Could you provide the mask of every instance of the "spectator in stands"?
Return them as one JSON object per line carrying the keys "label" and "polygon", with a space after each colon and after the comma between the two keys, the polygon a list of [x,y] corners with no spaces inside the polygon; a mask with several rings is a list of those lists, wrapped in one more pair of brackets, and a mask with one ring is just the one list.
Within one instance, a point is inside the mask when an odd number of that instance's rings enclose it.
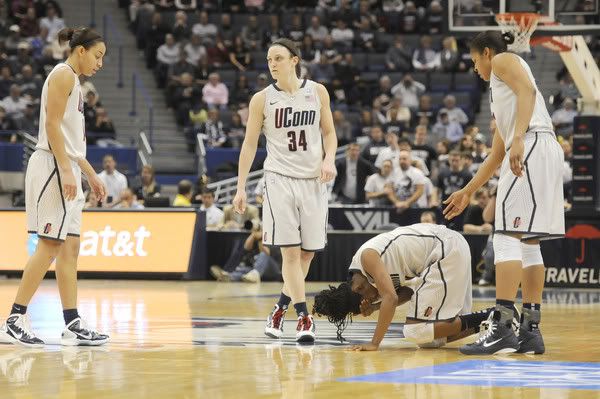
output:
{"label": "spectator in stands", "polygon": [[173,26],[171,30],[176,42],[182,42],[186,40],[190,37],[191,31],[187,21],[187,14],[182,11],[177,11],[175,14],[175,21]]}
{"label": "spectator in stands", "polygon": [[241,38],[245,46],[253,51],[259,51],[262,47],[262,35],[263,37],[262,28],[258,24],[258,18],[254,15],[249,15],[247,23],[243,27],[241,31]]}
{"label": "spectator in stands", "polygon": [[313,80],[322,84],[326,86],[331,82],[335,75],[335,71],[333,66],[326,54],[321,54],[320,58],[318,63],[313,64],[310,68],[310,73]]}
{"label": "spectator in stands", "polygon": [[367,178],[378,170],[372,164],[360,156],[360,146],[356,143],[350,143],[346,151],[346,157],[335,162],[338,173],[333,184],[333,191],[336,195],[338,202],[349,204],[361,204],[366,202],[365,197],[365,186]]}
{"label": "spectator in stands", "polygon": [[[464,127],[468,122],[468,118],[464,111],[460,108],[456,106],[456,97],[452,95],[448,95],[443,98],[444,107],[440,109],[439,114],[440,115],[445,112],[451,122],[456,122]],[[438,117],[438,122],[442,118]]]}
{"label": "spectator in stands", "polygon": [[460,141],[463,136],[463,130],[461,125],[454,121],[450,121],[449,116],[447,112],[439,112],[439,121],[433,126],[432,131],[435,140],[447,139],[452,147],[453,146]]}
{"label": "spectator in stands", "polygon": [[393,177],[392,173],[394,168],[390,159],[383,162],[383,163],[381,168],[378,173],[373,174],[367,178],[364,188],[365,194],[370,206],[389,206],[394,204],[390,201],[394,188]]}
{"label": "spectator in stands", "polygon": [[424,117],[428,122],[426,126],[430,126],[434,124],[436,120],[436,115],[433,109],[431,96],[427,95],[422,95],[419,99],[418,107],[415,113],[416,117],[415,119],[419,121]]}
{"label": "spectator in stands", "polygon": [[7,65],[3,65],[0,70],[0,99],[4,99],[5,97],[9,96],[10,92],[10,87],[15,84],[15,80],[12,74],[11,68]]}
{"label": "spectator in stands", "polygon": [[84,117],[86,130],[93,130],[93,126],[96,120],[96,108],[101,105],[97,98],[95,91],[88,91],[86,95],[86,100],[84,103]]}
{"label": "spectator in stands", "polygon": [[17,54],[9,57],[9,61],[13,74],[16,75],[21,72],[22,67],[25,65],[35,66],[38,62],[30,55],[30,47],[29,42],[23,41],[18,44],[17,49]]}
{"label": "spectator in stands", "polygon": [[202,192],[209,188],[207,187],[210,182],[210,178],[206,174],[202,174],[197,177],[194,187],[192,201],[193,204],[202,204]]}
{"label": "spectator in stands", "polygon": [[[269,18],[269,27],[263,31],[263,41],[262,39],[263,44],[268,46],[271,43],[281,38],[285,38],[285,31],[281,28],[279,16],[277,15],[271,15]],[[302,55],[303,60],[306,56],[303,50]]]}
{"label": "spectator in stands", "polygon": [[378,32],[385,33],[385,29],[381,25],[379,22],[380,12],[379,13],[380,5],[378,1],[360,1],[357,15],[360,19],[353,22],[353,28],[360,28],[360,20],[363,18],[367,18],[373,31]]}
{"label": "spectator in stands", "polygon": [[262,90],[268,86],[269,84],[268,78],[266,74],[262,73],[257,76],[256,84],[255,82],[254,88],[254,92],[257,92]]}
{"label": "spectator in stands", "polygon": [[[342,60],[334,65],[335,73],[336,78],[340,80],[343,84],[344,90],[349,91],[354,87],[359,79],[360,75],[360,71],[354,63],[353,57],[351,53],[345,53]],[[303,56],[304,59],[304,53]]]}
{"label": "spectator in stands", "polygon": [[420,46],[414,51],[412,61],[413,66],[415,70],[420,71],[430,72],[440,67],[440,54],[432,48],[432,38],[426,35],[421,37],[420,42]]}
{"label": "spectator in stands", "polygon": [[484,221],[483,212],[490,200],[487,188],[481,187],[475,192],[474,197],[475,202],[468,206],[465,212],[463,230],[465,233],[480,234],[491,234],[493,230],[493,225]]}
{"label": "spectator in stands", "polygon": [[164,42],[166,34],[169,33],[169,28],[163,23],[161,13],[156,12],[152,15],[151,24],[145,35],[145,49],[146,67],[150,69],[154,68],[156,64],[156,54],[158,49]]}
{"label": "spectator in stands", "polygon": [[26,15],[21,20],[19,24],[21,32],[24,37],[29,37],[36,36],[39,32],[40,28],[39,27],[39,21],[38,23],[35,7],[31,6],[27,8]]}
{"label": "spectator in stands", "polygon": [[419,169],[423,172],[425,176],[429,176],[430,171],[424,159],[419,157],[415,156],[412,151],[412,145],[408,137],[403,135],[398,141],[398,144],[400,151],[407,151],[411,153],[411,165]]}
{"label": "spectator in stands", "polygon": [[465,134],[461,139],[458,145],[457,150],[461,153],[469,152],[471,155],[475,149],[474,137],[470,134]]}
{"label": "spectator in stands", "polygon": [[88,190],[87,193],[86,198],[86,202],[84,205],[84,209],[98,208],[102,206],[94,191],[92,190]]}
{"label": "spectator in stands", "polygon": [[103,182],[106,188],[107,199],[104,205],[107,207],[111,207],[119,200],[121,192],[128,187],[127,177],[117,170],[117,163],[112,155],[108,154],[103,157],[103,171],[98,174],[98,176]]}
{"label": "spectator in stands", "polygon": [[428,134],[427,127],[423,125],[417,125],[415,131],[415,136],[414,141],[412,145],[411,156],[422,159],[429,170],[433,172],[434,162],[437,162],[437,154],[435,150],[429,143],[429,139]]}
{"label": "spectator in stands", "polygon": [[245,128],[242,122],[241,116],[236,112],[231,115],[231,125],[227,129],[227,146],[233,148],[241,148],[242,144],[245,134]]}
{"label": "spectator in stands", "polygon": [[566,98],[570,98],[575,101],[576,99],[581,97],[579,91],[566,67],[559,73],[560,77],[559,81],[560,89],[558,93],[554,97],[554,106],[559,107]]}
{"label": "spectator in stands", "polygon": [[206,47],[202,43],[200,35],[193,34],[189,43],[186,44],[183,49],[186,58],[185,58],[188,63],[194,66],[198,65],[199,59],[207,57]]}
{"label": "spectator in stands", "polygon": [[342,58],[342,56],[338,50],[334,45],[333,39],[332,39],[331,35],[327,35],[324,40],[322,45],[317,52],[314,62],[319,62],[322,55],[326,55],[329,61],[333,64],[340,62]]}
{"label": "spectator in stands", "polygon": [[421,213],[420,218],[420,223],[426,223],[437,224],[437,218],[435,212],[431,211],[425,211]]}
{"label": "spectator in stands", "polygon": [[357,14],[354,9],[354,5],[351,0],[338,0],[334,7],[329,7],[330,15],[330,20],[333,21],[343,20],[346,26],[352,27],[354,22],[357,18]]}
{"label": "spectator in stands", "polygon": [[[5,109],[2,106],[0,102],[0,130],[16,130],[17,128],[15,122],[11,119],[7,117]],[[10,138],[9,141],[14,143],[17,139],[17,137],[14,133]],[[5,136],[0,136],[1,139]]]}
{"label": "spectator in stands", "polygon": [[36,112],[36,106],[30,101],[28,101],[22,117],[14,121],[18,129],[37,136],[39,129],[39,116]]}
{"label": "spectator in stands", "polygon": [[336,48],[341,51],[351,51],[354,39],[354,32],[349,28],[344,20],[339,19],[336,23],[334,28],[331,31],[331,36],[334,44]]}
{"label": "spectator in stands", "polygon": [[425,18],[425,22],[428,34],[438,34],[442,33],[443,27],[444,17],[443,15],[444,11],[440,2],[440,1],[435,0],[430,2],[429,7]]}
{"label": "spectator in stands", "polygon": [[26,107],[29,100],[22,96],[20,87],[16,84],[11,84],[9,92],[9,96],[5,97],[0,103],[0,104],[5,110],[8,118],[15,120],[23,117],[23,113]]}
{"label": "spectator in stands", "polygon": [[218,36],[222,39],[224,46],[227,48],[232,47],[234,38],[237,34],[235,29],[233,28],[231,20],[231,15],[228,13],[221,13],[221,20],[218,32]]}
{"label": "spectator in stands", "polygon": [[164,87],[164,80],[166,79],[168,68],[178,62],[181,57],[182,52],[180,46],[177,44],[173,35],[169,33],[165,37],[165,43],[160,46],[157,51],[157,74],[158,78],[163,80],[161,87]]}
{"label": "spectator in stands", "polygon": [[18,84],[20,88],[23,95],[29,97],[33,99],[38,99],[41,97],[41,93],[43,85],[43,82],[40,77],[33,74],[33,69],[31,65],[26,64],[21,67],[21,75],[17,77],[16,84]]}
{"label": "spectator in stands", "polygon": [[19,25],[11,25],[9,29],[9,35],[4,40],[4,45],[7,55],[13,55],[17,53],[17,49],[19,44],[23,39],[21,35]]}
{"label": "spectator in stands", "polygon": [[[378,100],[380,104],[383,109],[383,111],[387,111],[391,103],[393,97],[392,92],[391,80],[388,75],[382,75],[379,80],[379,85],[376,91],[375,90],[374,100]],[[381,122],[385,124],[385,120]]]}
{"label": "spectator in stands", "polygon": [[196,34],[200,37],[203,44],[207,46],[212,46],[215,42],[216,37],[218,32],[216,25],[209,22],[208,15],[207,11],[201,11],[199,14],[199,20],[192,28],[192,33]]}
{"label": "spectator in stands", "polygon": [[136,196],[132,190],[127,188],[121,192],[119,202],[112,208],[117,209],[128,209],[139,210],[144,209],[144,205],[140,204],[137,200]]}
{"label": "spectator in stands", "polygon": [[113,139],[115,138],[115,129],[112,121],[107,115],[105,109],[101,107],[96,107],[96,119],[91,131],[98,133],[109,133],[102,135],[104,137],[109,137]]}
{"label": "spectator in stands", "polygon": [[391,93],[397,98],[402,98],[404,105],[415,112],[419,105],[419,97],[424,93],[426,89],[424,85],[419,82],[414,80],[411,74],[408,73],[403,76],[402,80],[391,88]]}
{"label": "spectator in stands", "polygon": [[477,170],[483,162],[487,156],[489,151],[487,147],[486,141],[484,136],[480,133],[475,135],[475,148],[473,152],[474,169]]}
{"label": "spectator in stands", "polygon": [[209,62],[209,57],[207,49],[207,57],[200,58],[197,65],[195,67],[195,71],[193,75],[195,83],[199,85],[204,86],[208,81],[209,74],[215,71],[215,69]]}
{"label": "spectator in stands", "polygon": [[454,192],[459,190],[465,187],[472,177],[471,173],[463,168],[460,153],[454,150],[449,153],[448,162],[449,160],[449,168],[445,168],[440,170],[438,178],[437,186],[441,195],[439,203],[442,203]]}
{"label": "spectator in stands", "polygon": [[154,0],[155,6],[161,11],[170,11],[174,9],[174,0]]}
{"label": "spectator in stands", "polygon": [[380,125],[375,125],[370,129],[369,134],[370,139],[369,143],[365,146],[360,156],[374,165],[378,155],[382,149],[386,148],[387,144],[384,135],[383,131]]}
{"label": "spectator in stands", "polygon": [[147,198],[154,197],[160,195],[161,185],[156,182],[154,168],[150,165],[143,165],[141,173],[139,183],[134,187],[134,192],[138,200],[143,203]]}
{"label": "spectator in stands", "polygon": [[345,117],[344,113],[338,110],[333,112],[333,118],[334,126],[338,140],[339,145],[344,145],[354,140],[353,139],[352,127]]}
{"label": "spectator in stands", "polygon": [[238,230],[245,229],[249,230],[256,229],[260,226],[259,209],[255,206],[247,203],[244,214],[239,214],[234,210],[233,205],[228,205],[223,208],[223,218],[221,228],[225,230]]}
{"label": "spectator in stands", "polygon": [[100,105],[100,97],[98,92],[96,88],[92,82],[85,76],[81,75],[79,79],[80,83],[81,92],[83,97],[87,99],[87,96],[88,92],[92,91],[95,95],[97,100],[98,100],[98,105]]}
{"label": "spectator in stands", "polygon": [[170,66],[169,67],[167,75],[168,81],[166,89],[166,97],[168,108],[177,107],[177,103],[174,103],[174,96],[176,93],[178,87],[182,86],[182,78],[185,73],[191,77],[195,72],[194,66],[187,61],[186,52],[180,51],[178,62]]}
{"label": "spectator in stands", "polygon": [[203,87],[202,92],[202,97],[203,101],[207,104],[209,108],[215,108],[226,109],[229,101],[229,93],[228,89],[225,84],[220,81],[220,74],[214,72],[209,75],[209,82]]}
{"label": "spectator in stands", "polygon": [[458,50],[457,43],[455,37],[450,36],[443,39],[443,48],[440,55],[441,70],[449,73],[461,71],[466,71],[466,65],[461,59],[461,55]]}
{"label": "spectator in stands", "polygon": [[[386,111],[383,106],[382,107],[381,101],[379,98],[375,98],[372,103],[371,113],[372,117],[373,123],[378,124],[385,125],[386,123]],[[385,127],[384,131],[388,131],[387,127]]]}
{"label": "spectator in stands", "polygon": [[570,98],[566,98],[563,102],[560,108],[559,108],[552,113],[552,122],[555,128],[556,133],[562,136],[567,136],[573,132],[574,117],[578,115],[575,105],[574,101]]}
{"label": "spectator in stands", "polygon": [[173,207],[191,207],[192,205],[191,198],[192,200],[192,183],[188,180],[184,180],[179,181],[177,189],[178,192],[172,204]]}
{"label": "spectator in stands", "polygon": [[[306,35],[311,37],[317,45],[321,44],[329,34],[329,30],[325,26],[321,25],[320,18],[316,15],[311,16],[311,22],[309,27],[306,31]],[[304,59],[307,57],[303,51],[302,54],[302,58]]]}
{"label": "spectator in stands", "polygon": [[450,143],[445,138],[438,141],[434,141],[436,146],[436,151],[438,159],[438,166],[440,170],[443,168],[448,168],[449,166],[448,160],[449,156],[450,148]]}
{"label": "spectator in stands", "polygon": [[229,59],[232,65],[240,71],[246,71],[251,65],[251,56],[245,43],[240,36],[235,36],[234,43],[229,50]]}
{"label": "spectator in stands", "polygon": [[424,192],[424,187],[426,179],[422,171],[412,165],[411,155],[409,151],[404,150],[399,153],[399,167],[395,168],[393,177],[394,183],[394,190],[390,198],[398,211],[401,212],[409,208],[414,208],[418,207],[418,201],[422,196]]}
{"label": "spectator in stands", "polygon": [[250,89],[248,85],[248,81],[246,76],[242,74],[239,74],[235,83],[235,89],[232,93],[231,102],[236,105],[248,102],[251,95]]}
{"label": "spectator in stands", "polygon": [[463,164],[463,169],[469,171],[473,176],[476,171],[476,166],[474,166],[474,159],[472,153],[473,152],[464,151],[466,152],[461,152],[461,160]]}
{"label": "spectator in stands", "polygon": [[220,68],[229,63],[229,56],[228,51],[223,41],[220,37],[217,37],[215,41],[214,45],[207,45],[207,49],[208,63],[211,68],[216,69]]}
{"label": "spectator in stands", "polygon": [[390,71],[407,72],[411,70],[412,64],[412,58],[411,54],[408,49],[405,48],[401,35],[395,37],[393,45],[389,47],[386,53],[385,60],[387,68]]}
{"label": "spectator in stands", "polygon": [[401,31],[405,33],[416,33],[419,29],[419,24],[420,20],[416,6],[413,1],[406,1],[404,9],[402,10],[399,18]]}
{"label": "spectator in stands", "polygon": [[206,135],[205,141],[205,145],[210,148],[215,148],[224,146],[227,141],[227,135],[223,123],[220,119],[219,110],[214,108],[208,110],[208,119],[203,126],[202,133]]}
{"label": "spectator in stands", "polygon": [[301,49],[300,47],[302,58],[302,65],[308,70],[309,65],[314,63],[317,55],[317,51],[315,47],[313,38],[309,35],[305,35],[302,44]]}
{"label": "spectator in stands", "polygon": [[202,204],[199,210],[206,211],[206,227],[217,227],[222,222],[224,214],[222,210],[218,208],[215,204],[215,195],[213,190],[206,189],[202,193]]}
{"label": "spectator in stands", "polygon": [[66,26],[63,19],[58,16],[57,11],[53,3],[48,3],[46,7],[46,16],[41,19],[39,23],[40,28],[45,27],[48,31],[47,43],[56,39],[58,32]]}
{"label": "spectator in stands", "polygon": [[410,109],[402,104],[402,100],[398,97],[394,97],[386,114],[386,120],[387,124],[392,124],[400,126],[402,132],[410,126],[411,118],[411,114]]}
{"label": "spectator in stands", "polygon": [[305,31],[303,25],[302,18],[300,14],[293,14],[292,17],[290,26],[286,29],[286,37],[298,43],[302,42],[304,37]]}
{"label": "spectator in stands", "polygon": [[356,47],[366,52],[374,52],[378,50],[378,45],[376,33],[371,25],[370,19],[366,16],[362,16],[360,20],[360,26],[355,36],[355,47]]}
{"label": "spectator in stands", "polygon": [[387,131],[385,137],[388,146],[380,150],[378,154],[374,164],[376,168],[381,168],[384,161],[388,160],[392,160],[392,164],[395,168],[399,166],[397,162],[399,155],[400,150],[398,142],[400,137],[392,131]]}

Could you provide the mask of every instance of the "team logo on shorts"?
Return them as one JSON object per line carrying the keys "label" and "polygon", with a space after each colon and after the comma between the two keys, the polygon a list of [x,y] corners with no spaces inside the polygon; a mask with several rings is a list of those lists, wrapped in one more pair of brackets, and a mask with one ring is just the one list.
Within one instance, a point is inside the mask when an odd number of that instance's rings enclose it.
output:
{"label": "team logo on shorts", "polygon": [[431,306],[430,306],[425,310],[424,315],[426,317],[430,317],[432,313],[432,309],[433,310]]}
{"label": "team logo on shorts", "polygon": [[521,223],[521,219],[520,217],[516,217],[513,222],[513,226],[514,228],[518,228],[519,227]]}
{"label": "team logo on shorts", "polygon": [[43,234],[50,234],[52,227],[51,223],[47,223],[44,228],[43,232],[45,233]]}

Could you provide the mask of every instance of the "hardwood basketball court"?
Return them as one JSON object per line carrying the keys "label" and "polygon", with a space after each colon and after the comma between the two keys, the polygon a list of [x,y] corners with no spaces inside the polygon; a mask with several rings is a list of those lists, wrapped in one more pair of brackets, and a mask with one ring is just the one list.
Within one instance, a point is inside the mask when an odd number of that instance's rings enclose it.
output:
{"label": "hardwood basketball court", "polygon": [[[64,324],[55,280],[45,280],[29,309],[33,328],[49,345],[40,350],[8,345],[0,345],[0,390],[2,398],[241,398],[265,397],[282,398],[354,397],[493,398],[599,398],[600,391],[600,351],[598,347],[600,290],[547,289],[542,310],[542,328],[548,353],[541,356],[514,355],[503,357],[474,358],[460,355],[457,342],[440,349],[417,349],[402,339],[401,325],[406,307],[400,307],[393,325],[379,352],[361,353],[347,351],[335,338],[335,329],[324,319],[317,319],[318,342],[313,346],[297,346],[294,341],[295,321],[291,311],[285,325],[286,339],[278,342],[263,336],[264,321],[278,295],[280,285],[274,282],[252,285],[237,283],[85,280],[80,282],[80,311],[91,325],[111,334],[112,342],[104,348],[62,348],[57,345]],[[376,319],[358,317],[344,335],[352,342],[370,340]],[[19,283],[16,279],[0,281],[0,303],[8,310]],[[481,309],[493,303],[494,290],[474,288],[474,309]],[[327,285],[323,283],[312,283],[308,286],[309,298]]]}

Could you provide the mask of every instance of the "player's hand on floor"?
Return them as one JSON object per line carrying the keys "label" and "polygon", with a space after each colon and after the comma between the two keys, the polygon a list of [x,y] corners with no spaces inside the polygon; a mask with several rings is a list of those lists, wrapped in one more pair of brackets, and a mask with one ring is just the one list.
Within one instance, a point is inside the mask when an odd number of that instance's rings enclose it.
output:
{"label": "player's hand on floor", "polygon": [[70,201],[75,199],[77,194],[77,187],[74,174],[73,173],[72,168],[68,167],[70,168],[60,171],[60,176],[62,187],[63,195],[66,201]]}
{"label": "player's hand on floor", "polygon": [[355,351],[377,351],[378,349],[378,345],[375,345],[371,343],[365,343],[367,344],[354,345],[348,350]]}
{"label": "player's hand on floor", "polygon": [[446,206],[443,212],[443,214],[447,220],[449,220],[461,214],[466,207],[469,203],[470,199],[470,194],[462,190],[458,190],[450,195],[450,196],[447,200],[443,202]]}
{"label": "player's hand on floor", "polygon": [[239,214],[244,214],[246,209],[246,203],[247,199],[246,192],[243,190],[238,190],[234,198],[233,203],[234,210]]}

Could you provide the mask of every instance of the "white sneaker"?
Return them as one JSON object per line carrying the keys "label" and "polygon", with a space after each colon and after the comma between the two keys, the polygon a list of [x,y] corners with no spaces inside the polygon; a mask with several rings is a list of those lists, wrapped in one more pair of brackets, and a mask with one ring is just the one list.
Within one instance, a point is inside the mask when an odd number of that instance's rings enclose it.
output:
{"label": "white sneaker", "polygon": [[30,321],[27,315],[19,314],[11,314],[0,328],[0,343],[16,343],[24,346],[36,348],[43,347],[44,343],[41,339],[37,338],[31,329]]}
{"label": "white sneaker", "polygon": [[95,346],[102,345],[108,342],[110,339],[108,335],[100,333],[91,329],[78,317],[68,324],[62,334],[61,341],[61,345],[68,346]]}
{"label": "white sneaker", "polygon": [[285,313],[287,312],[287,307],[281,308],[276,304],[274,308],[268,317],[266,326],[265,327],[265,335],[276,339],[280,338],[283,334],[283,325],[285,317]]}
{"label": "white sneaker", "polygon": [[315,333],[315,326],[314,321],[312,315],[298,316],[297,332],[296,335],[296,342],[301,343],[307,344],[314,343],[316,334]]}
{"label": "white sneaker", "polygon": [[259,283],[261,282],[261,278],[260,274],[256,269],[252,269],[247,273],[243,275],[242,275],[241,279],[245,282],[252,283]]}

